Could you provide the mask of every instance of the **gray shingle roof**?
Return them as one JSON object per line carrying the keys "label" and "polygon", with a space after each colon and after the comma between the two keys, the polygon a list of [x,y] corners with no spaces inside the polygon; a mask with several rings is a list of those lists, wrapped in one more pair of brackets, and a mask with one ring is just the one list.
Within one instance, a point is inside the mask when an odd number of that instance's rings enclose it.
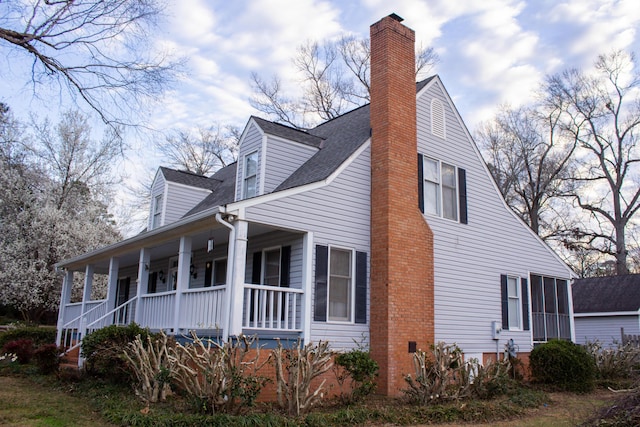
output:
{"label": "gray shingle roof", "polygon": [[176,170],[164,167],[160,167],[161,172],[167,181],[188,185],[194,187],[212,190],[218,186],[219,182],[208,177],[185,171]]}
{"label": "gray shingle roof", "polygon": [[322,145],[323,138],[315,135],[310,134],[304,131],[296,129],[280,124],[265,120],[255,116],[252,117],[260,127],[266,133],[284,138],[293,141],[299,142],[313,147],[318,148]]}
{"label": "gray shingle roof", "polygon": [[[306,132],[252,116],[253,120],[267,133],[320,148],[315,154],[276,188],[274,192],[296,187],[327,179],[332,173],[370,137],[370,108],[367,104],[319,125]],[[217,189],[186,215],[190,215],[213,206],[226,204],[234,201],[235,170],[237,162],[220,171],[221,175],[215,174],[212,178],[223,179],[221,186],[226,189],[219,194]],[[432,76],[416,84],[416,92],[421,90],[436,76]],[[232,172],[226,168],[234,168]]]}
{"label": "gray shingle roof", "polygon": [[630,275],[576,279],[573,284],[572,288],[574,312],[579,313],[602,312],[613,312],[636,311],[640,308],[640,274]]}
{"label": "gray shingle roof", "polygon": [[233,163],[219,170],[210,178],[217,185],[212,189],[212,193],[209,195],[183,216],[185,217],[213,207],[227,204],[233,202],[235,198],[235,183],[237,163]]}

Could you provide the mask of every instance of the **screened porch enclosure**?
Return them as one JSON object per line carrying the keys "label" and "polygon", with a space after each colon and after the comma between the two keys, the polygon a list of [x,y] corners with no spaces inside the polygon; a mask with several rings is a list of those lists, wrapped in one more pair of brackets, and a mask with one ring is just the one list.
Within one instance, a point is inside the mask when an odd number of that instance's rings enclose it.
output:
{"label": "screened porch enclosure", "polygon": [[[67,269],[65,276],[60,314],[58,343],[65,347],[73,347],[87,333],[111,325],[126,325],[134,322],[153,331],[162,330],[170,334],[186,335],[193,331],[199,334],[227,339],[240,333],[305,337],[305,312],[308,312],[310,283],[309,260],[311,252],[311,240],[309,234],[275,229],[245,223],[246,239],[241,228],[235,233],[228,233],[228,229],[222,227],[202,233],[188,235],[134,250]],[[96,274],[107,274],[109,283],[106,298],[91,301],[92,277]],[[83,301],[70,301],[71,285],[74,280],[74,272],[84,272]]]}

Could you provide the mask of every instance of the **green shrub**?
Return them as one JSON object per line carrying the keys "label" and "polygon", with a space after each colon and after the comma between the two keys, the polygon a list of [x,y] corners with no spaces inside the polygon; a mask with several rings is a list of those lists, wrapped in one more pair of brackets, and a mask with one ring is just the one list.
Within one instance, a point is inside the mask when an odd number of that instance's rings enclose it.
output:
{"label": "green shrub", "polygon": [[138,335],[145,341],[147,337],[152,335],[148,329],[144,329],[134,323],[124,326],[112,325],[95,331],[85,336],[82,341],[81,349],[83,357],[85,357],[85,370],[91,375],[111,380],[115,382],[130,383],[134,380],[134,375],[124,358],[124,351],[128,344],[134,341]]}
{"label": "green shrub", "polygon": [[23,339],[31,340],[36,347],[46,344],[51,344],[56,342],[56,328],[44,327],[24,326],[13,329],[10,329],[0,334],[0,349],[8,342]]}
{"label": "green shrub", "polygon": [[376,385],[375,380],[378,374],[379,366],[377,362],[372,359],[369,352],[360,349],[356,349],[348,352],[342,353],[335,357],[336,371],[336,378],[341,387],[348,377],[350,380],[351,393],[342,392],[342,399],[348,402],[359,400],[369,395],[375,391]]}
{"label": "green shrub", "polygon": [[48,374],[56,372],[58,370],[60,363],[60,358],[61,350],[54,344],[46,344],[37,348],[33,354],[33,358],[40,372],[44,374]]}
{"label": "green shrub", "polygon": [[532,379],[537,382],[555,387],[561,390],[577,392],[587,392],[593,390],[595,379],[595,364],[593,359],[586,349],[569,341],[561,340],[552,340],[533,349],[530,355],[530,366]]}

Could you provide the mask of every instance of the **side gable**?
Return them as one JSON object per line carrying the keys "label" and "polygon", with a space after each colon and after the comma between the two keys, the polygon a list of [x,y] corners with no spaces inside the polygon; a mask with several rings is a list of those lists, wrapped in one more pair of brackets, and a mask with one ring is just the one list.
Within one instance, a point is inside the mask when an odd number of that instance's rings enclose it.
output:
{"label": "side gable", "polygon": [[[491,344],[491,321],[500,321],[502,309],[501,276],[506,275],[526,280],[531,273],[565,279],[572,278],[572,272],[547,245],[526,226],[504,202],[476,146],[439,78],[434,78],[417,95],[418,154],[465,171],[467,224],[436,215],[424,214],[434,234],[435,262],[435,309],[436,341],[456,342],[467,352],[481,351]],[[513,338],[523,352],[531,348],[531,332],[526,330],[510,330],[503,332],[503,338]],[[443,109],[433,119],[432,110],[433,104]],[[461,191],[459,184],[454,191]],[[462,332],[459,325],[466,325]]]}

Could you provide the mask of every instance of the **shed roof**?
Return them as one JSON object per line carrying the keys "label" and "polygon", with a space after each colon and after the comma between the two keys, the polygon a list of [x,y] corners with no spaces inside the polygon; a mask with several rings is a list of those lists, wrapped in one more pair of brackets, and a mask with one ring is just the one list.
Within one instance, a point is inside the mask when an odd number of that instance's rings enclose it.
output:
{"label": "shed roof", "polygon": [[640,274],[627,275],[587,278],[575,280],[572,287],[574,313],[596,313],[636,311],[640,309]]}

